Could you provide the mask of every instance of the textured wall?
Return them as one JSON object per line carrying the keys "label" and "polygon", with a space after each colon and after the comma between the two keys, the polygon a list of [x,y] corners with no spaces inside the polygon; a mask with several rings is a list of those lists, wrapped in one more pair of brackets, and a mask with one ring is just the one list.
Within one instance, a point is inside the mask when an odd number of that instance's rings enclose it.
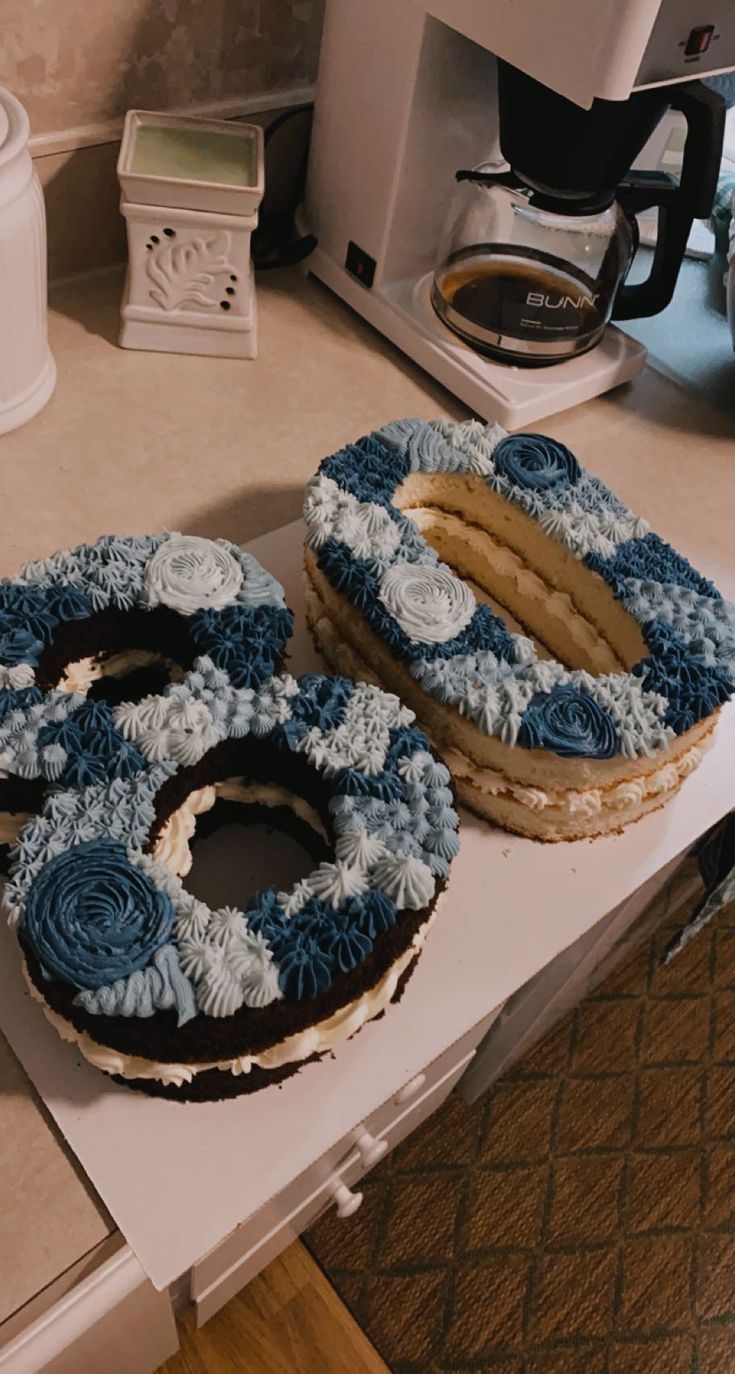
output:
{"label": "textured wall", "polygon": [[284,89],[310,82],[315,75],[324,0],[2,0],[0,7],[0,80],[24,102],[35,134],[117,118],[129,107],[168,108]]}

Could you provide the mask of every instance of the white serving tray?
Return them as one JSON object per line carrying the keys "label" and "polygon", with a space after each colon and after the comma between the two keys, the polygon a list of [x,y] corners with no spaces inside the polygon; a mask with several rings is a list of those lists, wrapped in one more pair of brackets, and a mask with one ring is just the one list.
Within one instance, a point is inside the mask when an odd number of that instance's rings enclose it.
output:
{"label": "white serving tray", "polygon": [[[461,850],[439,918],[402,1002],[324,1061],[310,1066],[278,1088],[220,1104],[181,1105],[136,1094],[103,1078],[57,1037],[25,990],[13,934],[0,927],[0,1026],[90,1179],[156,1287],[170,1284],[398,1089],[725,814],[733,803],[732,759],[735,755],[735,709],[724,709],[716,745],[670,805],[613,838],[547,846],[500,832],[470,817],[463,817]],[[305,631],[301,587],[302,526],[294,523],[248,546],[282,581],[298,621],[290,668],[297,673],[319,666]]]}

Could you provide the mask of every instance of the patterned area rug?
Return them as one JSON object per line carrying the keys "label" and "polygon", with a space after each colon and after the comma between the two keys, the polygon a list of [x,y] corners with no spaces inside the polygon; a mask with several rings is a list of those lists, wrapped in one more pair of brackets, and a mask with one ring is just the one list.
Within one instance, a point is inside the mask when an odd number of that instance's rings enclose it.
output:
{"label": "patterned area rug", "polygon": [[364,1205],[349,1223],[327,1214],[305,1238],[308,1246],[395,1374],[671,1374],[732,1374],[735,1370],[735,909],[733,904],[662,970],[656,958],[672,934],[667,919],[650,940],[472,1108],[456,1095],[363,1181]]}

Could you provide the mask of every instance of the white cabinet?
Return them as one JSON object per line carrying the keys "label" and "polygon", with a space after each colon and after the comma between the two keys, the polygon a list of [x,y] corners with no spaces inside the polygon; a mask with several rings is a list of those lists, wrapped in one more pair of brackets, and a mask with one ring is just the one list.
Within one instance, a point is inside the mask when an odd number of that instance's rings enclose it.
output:
{"label": "white cabinet", "polygon": [[360,1205],[359,1180],[391,1149],[413,1131],[440,1106],[466,1069],[480,1040],[498,1014],[494,1012],[384,1102],[365,1120],[358,1123],[318,1160],[193,1267],[191,1275],[191,1295],[196,1307],[197,1325],[201,1325],[317,1219],[330,1206],[336,1207],[346,1226]]}

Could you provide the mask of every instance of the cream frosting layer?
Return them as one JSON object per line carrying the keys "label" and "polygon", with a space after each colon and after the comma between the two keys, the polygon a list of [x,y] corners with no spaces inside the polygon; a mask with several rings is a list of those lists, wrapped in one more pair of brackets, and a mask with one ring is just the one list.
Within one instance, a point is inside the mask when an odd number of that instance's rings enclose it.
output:
{"label": "cream frosting layer", "polygon": [[632,824],[665,805],[673,794],[669,792],[644,798],[634,814],[623,815],[614,809],[606,809],[594,816],[559,814],[551,809],[538,813],[517,801],[510,792],[488,793],[475,788],[470,777],[456,777],[455,784],[459,802],[503,829],[547,843],[569,842],[621,833],[624,827]]}
{"label": "cream frosting layer", "polygon": [[166,866],[171,872],[180,877],[186,876],[191,869],[193,861],[189,843],[196,831],[196,816],[211,809],[216,801],[215,786],[208,786],[191,792],[183,803],[167,820],[161,829],[152,850],[152,858]]}
{"label": "cream frosting layer", "polygon": [[183,878],[190,872],[192,865],[190,842],[195,833],[197,816],[210,810],[219,798],[246,804],[256,804],[271,808],[286,806],[326,841],[327,835],[317,811],[301,797],[275,784],[247,784],[242,777],[233,777],[190,793],[183,804],[167,819],[158,836],[152,851],[152,857],[178,876]]}
{"label": "cream frosting layer", "polygon": [[477,767],[467,757],[451,747],[445,747],[443,753],[446,763],[455,776],[469,779],[475,789],[482,793],[507,795],[534,812],[553,812],[556,820],[565,815],[590,817],[599,815],[608,808],[620,813],[621,822],[626,819],[626,812],[636,813],[644,799],[675,791],[683,780],[696,768],[713,741],[709,736],[673,761],[664,763],[658,770],[641,778],[633,778],[606,788],[560,791],[520,786],[493,770]]}
{"label": "cream frosting layer", "polygon": [[109,656],[100,655],[90,656],[76,661],[67,665],[57,685],[58,689],[66,692],[86,694],[95,682],[106,677],[121,678],[139,669],[159,665],[166,668],[171,681],[182,681],[184,674],[182,668],[172,660],[162,655],[146,650],[129,649]]}
{"label": "cream frosting layer", "polygon": [[31,994],[42,1008],[47,1019],[61,1037],[76,1046],[88,1062],[101,1071],[129,1079],[154,1079],[168,1085],[181,1086],[192,1081],[197,1074],[213,1069],[231,1073],[236,1076],[249,1073],[254,1066],[270,1071],[289,1064],[302,1062],[315,1054],[324,1054],[349,1038],[367,1022],[384,1012],[395,995],[399,980],[422,949],[441,902],[440,897],[427,921],[418,929],[409,947],[372,988],[328,1018],[257,1054],[193,1064],[161,1062],[123,1053],[102,1045],[86,1033],[78,1030],[49,1006],[33,982],[23,960],[23,972]]}

